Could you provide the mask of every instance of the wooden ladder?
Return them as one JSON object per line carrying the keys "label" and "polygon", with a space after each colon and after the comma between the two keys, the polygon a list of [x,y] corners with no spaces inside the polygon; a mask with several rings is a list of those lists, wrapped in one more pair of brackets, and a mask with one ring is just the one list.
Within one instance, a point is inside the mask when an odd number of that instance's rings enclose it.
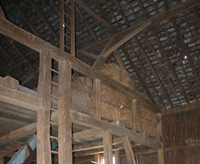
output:
{"label": "wooden ladder", "polygon": [[[67,63],[66,61],[60,61],[56,60],[51,57],[51,53],[47,50],[41,52],[40,57],[40,65],[39,90],[39,95],[43,100],[43,108],[38,112],[37,119],[38,124],[37,127],[37,164],[52,164],[52,155],[58,155],[58,164],[63,164],[67,163],[72,164],[72,123],[70,117],[69,118],[71,107],[71,63]],[[56,140],[58,144],[58,148],[54,150],[51,149],[51,140]]]}

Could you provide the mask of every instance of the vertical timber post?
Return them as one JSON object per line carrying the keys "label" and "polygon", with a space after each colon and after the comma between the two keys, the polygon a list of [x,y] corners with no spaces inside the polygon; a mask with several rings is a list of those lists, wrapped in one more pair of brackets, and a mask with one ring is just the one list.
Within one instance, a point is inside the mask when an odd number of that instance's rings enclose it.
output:
{"label": "vertical timber post", "polygon": [[135,157],[133,152],[132,145],[128,137],[124,137],[123,140],[125,150],[127,159],[127,163],[130,164],[136,164]]}
{"label": "vertical timber post", "polygon": [[46,50],[42,50],[40,54],[40,62],[39,75],[38,92],[39,96],[43,99],[43,108],[39,110],[38,109],[37,116],[37,164],[51,164],[51,156],[50,137],[50,117],[51,97],[51,58],[50,53]]}
{"label": "vertical timber post", "polygon": [[72,106],[72,100],[71,81],[71,63],[69,63],[65,61],[59,61],[60,79],[60,85],[61,97],[59,98],[58,105],[58,124],[59,152],[59,164],[72,164],[72,123],[70,115],[71,110]]}
{"label": "vertical timber post", "polygon": [[[158,158],[159,164],[165,164],[164,153],[164,149],[163,142],[161,139],[161,149],[158,149]],[[159,122],[157,126],[157,129],[158,135],[162,137],[162,116],[160,112],[159,114],[157,114],[159,118]]]}
{"label": "vertical timber post", "polygon": [[119,150],[118,150],[114,152],[115,158],[115,164],[120,164],[119,154]]}
{"label": "vertical timber post", "polygon": [[112,164],[113,153],[112,148],[112,134],[110,132],[106,131],[104,131],[103,134],[103,139],[104,153],[105,164]]}
{"label": "vertical timber post", "polygon": [[132,101],[132,114],[133,112],[132,119],[132,129],[135,133],[137,128],[136,127],[136,122],[137,108],[137,102],[134,98]]}
{"label": "vertical timber post", "polygon": [[64,45],[65,43],[64,44],[65,39],[64,32],[65,28],[64,13],[64,0],[60,0],[60,48],[63,52],[64,50]]}
{"label": "vertical timber post", "polygon": [[94,114],[95,118],[100,119],[101,119],[100,103],[100,80],[98,79],[94,79],[94,88],[95,102],[95,113]]}

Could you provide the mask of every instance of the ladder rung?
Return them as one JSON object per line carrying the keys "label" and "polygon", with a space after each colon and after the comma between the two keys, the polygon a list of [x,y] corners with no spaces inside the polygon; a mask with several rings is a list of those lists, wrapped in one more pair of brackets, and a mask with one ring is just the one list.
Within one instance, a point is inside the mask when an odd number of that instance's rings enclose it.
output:
{"label": "ladder rung", "polygon": [[53,112],[57,112],[59,110],[51,107],[50,110],[55,111]]}
{"label": "ladder rung", "polygon": [[71,37],[65,34],[64,35],[69,39],[71,39]]}
{"label": "ladder rung", "polygon": [[60,73],[57,71],[58,70],[53,69],[50,70],[58,74]]}
{"label": "ladder rung", "polygon": [[71,6],[65,2],[64,3],[65,5],[71,8]]}
{"label": "ladder rung", "polygon": [[52,81],[51,83],[54,85],[59,86],[59,84]]}
{"label": "ladder rung", "polygon": [[64,14],[68,17],[70,18],[70,15],[69,14],[65,12]]}
{"label": "ladder rung", "polygon": [[58,137],[52,136],[50,136],[50,138],[58,140]]}
{"label": "ladder rung", "polygon": [[63,24],[68,27],[70,30],[71,28],[71,26],[65,23]]}
{"label": "ladder rung", "polygon": [[71,48],[70,47],[65,45],[66,48],[70,50]]}
{"label": "ladder rung", "polygon": [[59,154],[59,152],[55,151],[51,151],[51,153],[55,154]]}
{"label": "ladder rung", "polygon": [[55,125],[59,126],[58,125],[58,124],[54,122],[50,121],[50,124]]}
{"label": "ladder rung", "polygon": [[51,95],[52,98],[58,99],[60,98],[53,95]]}

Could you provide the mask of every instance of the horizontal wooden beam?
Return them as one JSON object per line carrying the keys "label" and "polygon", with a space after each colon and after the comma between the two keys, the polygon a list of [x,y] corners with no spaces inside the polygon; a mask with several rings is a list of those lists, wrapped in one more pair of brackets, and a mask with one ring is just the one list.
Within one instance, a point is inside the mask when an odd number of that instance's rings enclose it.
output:
{"label": "horizontal wooden beam", "polygon": [[119,33],[116,34],[111,37],[108,43],[109,43],[111,39],[112,41],[113,39],[115,40],[114,44],[112,44],[108,49],[107,48],[105,52],[101,54],[97,60],[95,62],[93,66],[98,69],[100,69],[103,65],[109,55],[121,46],[126,42],[143,30],[147,27],[152,23],[151,20],[147,20],[147,21],[141,23],[136,26],[132,27],[131,27],[127,30],[125,32]]}
{"label": "horizontal wooden beam", "polygon": [[0,146],[6,144],[10,143],[11,142],[15,141],[28,136],[34,134],[36,131],[36,122],[35,122],[33,123],[32,123],[28,125],[13,131],[1,137],[0,138]]}
{"label": "horizontal wooden beam", "polygon": [[[147,21],[149,21],[153,22],[149,25],[151,26],[156,24],[166,19],[172,18],[173,17],[178,14],[194,7],[200,3],[200,1],[198,0],[189,0],[185,2],[170,8],[160,12],[155,15],[157,16],[154,16],[151,18],[145,20],[140,23],[143,23]],[[96,48],[104,47],[107,43],[108,43],[109,39],[108,37],[107,39],[105,39],[93,44],[94,45],[87,46],[86,48],[82,48],[82,50],[91,51],[96,50]],[[125,32],[123,31],[121,32],[119,33],[121,33]]]}
{"label": "horizontal wooden beam", "polygon": [[42,109],[42,99],[37,96],[25,93],[18,90],[16,90],[6,87],[5,86],[0,84],[0,101],[6,103],[10,104],[24,108],[35,111]]}
{"label": "horizontal wooden beam", "polygon": [[176,108],[172,108],[165,110],[162,112],[162,116],[173,115],[173,114],[177,114],[190,111],[196,110],[200,110],[200,102],[196,102],[198,103],[189,104],[181,107]]}
{"label": "horizontal wooden beam", "polygon": [[87,126],[93,128],[98,128],[102,130],[106,130],[108,131],[114,135],[116,135],[120,137],[128,136],[131,141],[144,145],[155,148],[160,148],[160,142],[152,140],[152,139],[147,136],[143,134],[134,132],[123,127],[118,126],[105,121],[96,119],[90,116],[79,112],[73,111],[71,111],[72,122],[76,123]]}
{"label": "horizontal wooden beam", "polygon": [[20,28],[8,21],[3,18],[0,18],[0,25],[1,23],[0,29],[0,33],[9,37],[34,50],[39,52],[43,50],[44,49],[48,49],[51,53],[52,57],[56,59],[57,60],[65,60],[72,63],[72,68],[81,73],[91,78],[95,79],[99,79],[101,82],[103,84],[124,94],[130,97],[130,98],[138,100],[138,102],[146,108],[153,111],[158,112],[159,108],[148,99],[143,96],[142,96],[135,91],[131,90],[120,83],[101,73],[97,70],[96,69],[89,66],[76,58],[61,50],[47,42],[32,34]]}

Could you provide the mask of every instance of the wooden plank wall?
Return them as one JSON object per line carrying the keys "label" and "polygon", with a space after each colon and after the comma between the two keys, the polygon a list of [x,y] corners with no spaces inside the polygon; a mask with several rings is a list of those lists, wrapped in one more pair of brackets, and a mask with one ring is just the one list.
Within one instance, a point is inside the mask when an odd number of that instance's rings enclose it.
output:
{"label": "wooden plank wall", "polygon": [[[185,112],[179,113],[163,116],[163,139],[165,151],[165,164],[200,164],[200,106],[198,111],[198,109]],[[152,153],[154,154],[146,154],[136,155],[136,163],[139,164],[158,164],[158,158],[157,153]],[[120,164],[127,164],[127,161],[125,156],[121,156],[120,159]]]}
{"label": "wooden plank wall", "polygon": [[200,164],[200,114],[200,110],[193,110],[195,111],[190,111],[173,115],[164,116],[163,119],[163,133],[164,137],[163,138],[165,150],[165,155],[166,163],[173,164]]}

